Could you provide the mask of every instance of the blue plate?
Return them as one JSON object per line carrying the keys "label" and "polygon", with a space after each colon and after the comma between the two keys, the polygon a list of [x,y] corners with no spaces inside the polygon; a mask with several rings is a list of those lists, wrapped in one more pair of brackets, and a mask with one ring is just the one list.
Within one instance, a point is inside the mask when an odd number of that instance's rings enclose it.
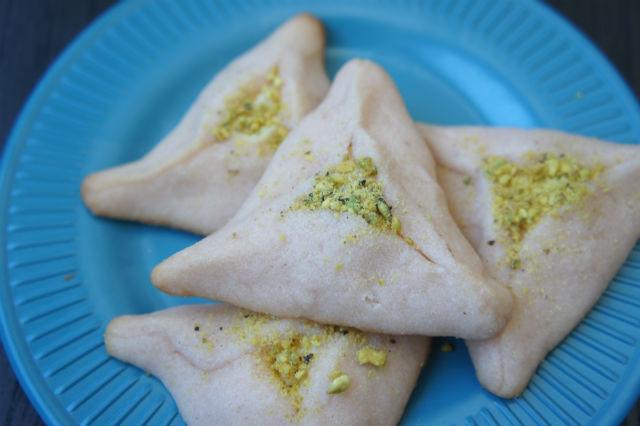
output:
{"label": "blue plate", "polygon": [[[94,218],[83,205],[79,194],[80,182],[87,173],[139,158],[173,126],[211,76],[293,14],[311,10],[325,22],[328,31],[327,68],[332,75],[349,57],[369,57],[384,66],[396,81],[414,119],[442,124],[480,124],[554,128],[622,142],[640,141],[638,105],[611,66],[568,24],[539,3],[507,0],[405,1],[276,1],[134,0],[114,7],[79,37],[52,67],[29,100],[12,133],[4,158],[1,183],[2,235],[0,298],[2,339],[14,369],[34,405],[48,424],[182,424],[174,403],[161,383],[138,369],[107,357],[101,336],[107,323],[116,315],[143,313],[186,302],[157,292],[148,281],[152,267],[167,256],[197,241],[195,236],[171,230]],[[454,353],[439,352],[439,340],[407,407],[402,424],[619,424],[638,396],[640,388],[640,253],[637,245],[600,301],[575,331],[545,360],[521,398],[503,401],[480,388],[463,343],[456,341]]]}

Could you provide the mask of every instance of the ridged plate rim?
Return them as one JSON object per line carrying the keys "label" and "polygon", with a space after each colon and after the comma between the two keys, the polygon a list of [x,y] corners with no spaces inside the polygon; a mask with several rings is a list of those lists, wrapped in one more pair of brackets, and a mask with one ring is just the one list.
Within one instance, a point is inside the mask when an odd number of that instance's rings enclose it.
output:
{"label": "ridged plate rim", "polygon": [[[10,199],[15,191],[15,175],[24,154],[26,136],[37,121],[38,116],[61,80],[82,54],[95,47],[95,43],[120,22],[150,4],[148,0],[133,0],[113,7],[99,18],[76,38],[52,66],[33,92],[20,115],[9,137],[2,161],[2,179],[0,187],[2,199],[3,249],[0,253],[0,262],[3,266],[2,282],[0,288],[2,303],[0,334],[9,359],[25,391],[45,422],[49,424],[62,424],[69,418],[66,411],[57,400],[32,357],[32,351],[20,332],[23,319],[17,317],[10,288],[12,268],[8,261],[8,248],[12,243],[8,230],[11,204]],[[581,55],[580,59],[595,67],[594,73],[602,80],[620,110],[597,110],[612,100],[603,95],[604,103],[593,106],[593,110],[608,117],[604,122],[615,119],[617,114],[623,116],[628,124],[628,129],[624,130],[614,127],[611,131],[614,138],[628,139],[629,134],[637,144],[640,134],[638,127],[640,115],[638,105],[623,81],[597,50],[577,31],[563,19],[544,6],[534,2],[519,3],[509,0],[498,2],[499,7],[514,13],[524,10],[536,19],[542,19],[547,27],[559,31],[564,42],[569,42]],[[630,368],[627,375],[603,406],[595,412],[589,422],[610,424],[619,423],[640,394],[640,367]],[[358,1],[359,4],[376,4],[388,7],[421,8],[431,8],[431,13],[450,13],[454,10],[463,8],[468,2],[461,0],[452,2],[437,2],[423,3],[407,1]],[[225,7],[236,12],[243,7],[263,9],[273,4],[279,7],[297,9],[304,3],[298,3],[294,8],[294,1],[238,1],[231,6],[227,2]],[[594,132],[587,121],[564,121],[564,129],[593,136],[608,136]],[[472,412],[467,420],[470,425],[482,420],[498,420],[490,415]],[[637,365],[640,358],[640,347],[636,341],[633,351],[628,354],[628,365]],[[572,111],[570,99],[558,109],[564,111],[570,120],[580,116],[581,112]],[[536,51],[522,53],[522,62],[535,61]],[[310,9],[317,8],[320,12],[330,10],[332,5],[313,5]],[[87,333],[99,333],[106,323],[95,329],[88,328]],[[554,40],[555,36],[541,34],[541,40]],[[519,417],[510,418],[508,413],[504,416],[508,422],[517,422]],[[538,64],[538,72],[544,72],[544,64]],[[638,278],[637,274],[631,278],[637,284]],[[497,25],[495,30],[487,30],[498,32],[501,25]],[[585,321],[592,321],[592,312]],[[510,29],[501,28],[507,35]],[[525,42],[531,38],[522,36]],[[636,257],[638,250],[637,245],[634,251]],[[607,307],[596,306],[606,311]],[[547,374],[543,368],[541,375]],[[596,82],[593,87],[600,88]],[[509,410],[501,406],[500,410]]]}

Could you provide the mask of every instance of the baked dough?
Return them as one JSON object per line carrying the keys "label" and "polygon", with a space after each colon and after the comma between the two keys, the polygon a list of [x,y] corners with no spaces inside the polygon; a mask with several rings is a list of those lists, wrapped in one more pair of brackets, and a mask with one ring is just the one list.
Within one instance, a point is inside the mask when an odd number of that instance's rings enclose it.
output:
{"label": "baked dough", "polygon": [[95,215],[168,226],[206,235],[224,225],[240,206],[262,174],[278,144],[292,127],[324,98],[329,86],[323,63],[325,36],[322,24],[310,15],[302,14],[287,21],[262,42],[220,71],[204,89],[176,127],[156,147],[140,160],[90,175],[82,184],[82,198]]}
{"label": "baked dough", "polygon": [[[515,397],[521,393],[548,352],[564,339],[596,302],[627,257],[640,234],[640,147],[610,143],[557,131],[472,127],[442,127],[419,125],[420,131],[427,142],[439,167],[438,177],[448,199],[452,214],[492,275],[515,294],[515,304],[511,319],[503,331],[494,337],[486,340],[466,340],[480,383],[489,391],[503,397]],[[559,164],[573,158],[584,166],[583,170],[602,170],[595,179],[584,181],[589,190],[582,199],[541,217],[522,237],[516,265],[510,264],[514,254],[511,240],[494,224],[492,183],[484,169],[483,159],[501,157],[515,164],[524,165],[546,158],[548,165],[554,166],[554,156]],[[567,198],[581,186],[575,182],[560,195]]]}
{"label": "baked dough", "polygon": [[415,127],[393,82],[383,69],[369,61],[352,60],[340,70],[327,97],[319,107],[302,121],[284,141],[262,178],[237,215],[221,230],[164,261],[153,270],[152,281],[158,288],[171,294],[200,296],[283,317],[304,317],[321,322],[352,326],[365,330],[396,334],[449,335],[464,337],[485,338],[497,333],[505,325],[513,301],[510,292],[487,276],[480,260],[449,214],[443,193],[436,181],[433,159]]}
{"label": "baked dough", "polygon": [[[185,421],[191,426],[202,425],[395,425],[399,421],[430,347],[430,339],[416,336],[388,336],[362,333],[356,330],[322,325],[302,320],[285,320],[245,311],[223,304],[183,306],[145,315],[118,317],[109,324],[105,336],[107,350],[110,355],[135,365],[159,378],[172,394]],[[328,393],[334,381],[338,384],[333,393]]]}

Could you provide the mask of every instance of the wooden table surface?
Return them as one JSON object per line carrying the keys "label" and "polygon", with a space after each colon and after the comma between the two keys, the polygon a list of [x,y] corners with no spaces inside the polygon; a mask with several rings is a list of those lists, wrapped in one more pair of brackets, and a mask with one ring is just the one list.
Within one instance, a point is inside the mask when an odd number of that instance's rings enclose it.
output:
{"label": "wooden table surface", "polygon": [[[66,45],[97,16],[113,4],[115,0],[0,0],[0,141],[3,145],[18,113],[36,83]],[[547,0],[548,4],[570,21],[594,42],[620,72],[638,98],[640,89],[640,0]],[[17,382],[4,353],[0,349],[0,425],[44,425]],[[640,425],[639,409],[636,402],[623,425]]]}

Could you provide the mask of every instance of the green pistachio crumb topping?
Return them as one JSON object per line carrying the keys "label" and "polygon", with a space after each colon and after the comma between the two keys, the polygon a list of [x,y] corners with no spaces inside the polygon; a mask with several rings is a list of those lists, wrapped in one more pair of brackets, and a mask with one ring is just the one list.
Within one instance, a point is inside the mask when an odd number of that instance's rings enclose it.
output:
{"label": "green pistachio crumb topping", "polygon": [[361,157],[354,159],[348,154],[341,163],[327,167],[324,171],[317,175],[311,192],[299,198],[292,206],[291,210],[306,209],[310,210],[325,209],[341,213],[346,212],[358,215],[365,219],[367,223],[381,228],[399,233],[401,229],[401,222],[392,212],[392,206],[384,199],[382,183],[377,180],[377,169],[371,157]]}
{"label": "green pistachio crumb topping", "polygon": [[225,141],[234,136],[239,137],[259,134],[264,135],[258,148],[258,153],[272,153],[287,135],[289,130],[280,121],[279,115],[283,107],[280,90],[283,82],[278,73],[278,68],[274,67],[267,77],[267,82],[258,88],[255,83],[241,88],[225,100],[225,108],[221,113],[221,118],[213,133],[218,141]]}
{"label": "green pistachio crumb topping", "polygon": [[484,160],[482,168],[492,184],[490,191],[493,197],[492,211],[496,227],[503,235],[503,239],[507,247],[508,262],[514,270],[521,266],[519,251],[522,238],[547,215],[556,217],[562,209],[580,202],[590,193],[587,183],[600,177],[605,168],[601,163],[591,167],[584,166],[574,157],[549,153],[541,154],[530,153],[526,155],[527,164],[520,165],[501,157],[492,156]]}

